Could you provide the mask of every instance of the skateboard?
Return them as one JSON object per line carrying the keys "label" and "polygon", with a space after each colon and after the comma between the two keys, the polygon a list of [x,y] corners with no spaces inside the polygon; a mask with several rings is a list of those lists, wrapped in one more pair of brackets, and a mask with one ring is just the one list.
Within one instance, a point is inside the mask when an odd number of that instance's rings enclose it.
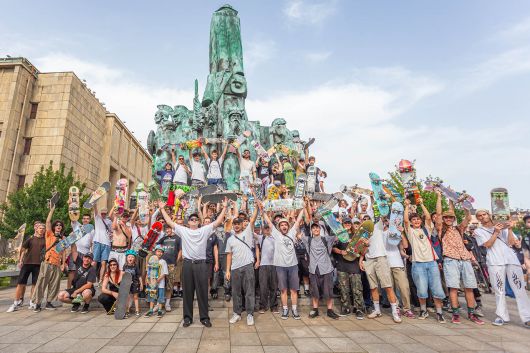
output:
{"label": "skateboard", "polygon": [[441,192],[446,198],[450,200],[455,204],[460,203],[464,208],[469,210],[473,208],[472,202],[474,202],[474,198],[469,195],[464,191],[461,193],[456,192],[451,188],[443,184],[443,181],[439,179],[427,178],[425,182],[425,190],[429,191],[437,189],[441,191]]}
{"label": "skateboard", "polygon": [[21,247],[24,240],[25,231],[26,227],[26,223],[24,223],[18,228],[17,233],[17,234],[13,240],[13,245],[15,252],[16,259],[18,260],[20,256]]}
{"label": "skateboard", "polygon": [[274,200],[268,200],[264,202],[264,210],[265,212],[272,211],[289,211],[299,209],[303,207],[303,203],[301,204],[295,204],[293,199],[276,199]]}
{"label": "skateboard", "polygon": [[270,157],[268,153],[260,143],[256,140],[252,140],[251,143],[251,144],[254,148],[256,151],[257,155],[265,161],[270,161]]}
{"label": "skateboard", "polygon": [[74,244],[84,236],[94,230],[94,226],[91,224],[87,224],[76,228],[69,236],[65,238],[58,242],[55,248],[58,254],[59,253]]}
{"label": "skateboard", "polygon": [[73,222],[78,220],[80,216],[79,206],[79,188],[75,186],[71,186],[69,189],[69,198],[68,203],[69,205],[68,212],[70,220]]}
{"label": "skateboard", "polygon": [[240,181],[241,191],[243,194],[248,195],[251,193],[250,188],[251,187],[250,178],[249,176],[242,176],[244,177],[240,177]]}
{"label": "skateboard", "polygon": [[315,193],[315,187],[317,179],[317,170],[315,166],[309,166],[307,169],[307,186],[306,190],[307,194],[311,195]]}
{"label": "skateboard", "polygon": [[231,141],[231,145],[235,148],[238,149],[243,143],[247,138],[251,136],[251,132],[247,130],[245,131],[243,131],[243,133]]}
{"label": "skateboard", "polygon": [[303,199],[305,192],[307,180],[307,175],[305,174],[301,174],[297,177],[294,191],[293,204],[299,208],[303,208]]}
{"label": "skateboard", "polygon": [[127,179],[119,179],[116,184],[115,199],[115,204],[116,212],[119,216],[120,215],[122,214],[125,208],[125,204],[127,197],[127,191],[128,183]]}
{"label": "skateboard", "polygon": [[382,188],[383,186],[383,189],[390,198],[391,202],[403,202],[403,197],[398,191],[393,184],[392,184],[387,181],[383,183]]}
{"label": "skateboard", "polygon": [[389,196],[385,193],[382,187],[382,179],[380,179],[379,175],[373,172],[372,171],[369,175],[371,181],[374,197],[378,207],[380,215],[385,216],[389,215],[390,209],[388,203]]}
{"label": "skateboard", "polygon": [[226,143],[227,141],[227,139],[219,137],[215,138],[204,138],[203,143],[206,144],[211,144]]}
{"label": "skateboard", "polygon": [[87,209],[91,209],[99,199],[107,193],[110,188],[110,182],[104,182],[93,192],[87,201],[83,204],[83,208]]}
{"label": "skateboard", "polygon": [[117,304],[115,304],[115,309],[114,316],[116,320],[121,320],[125,318],[127,302],[127,298],[130,292],[132,281],[132,276],[130,272],[125,271],[122,276],[119,288],[119,292],[117,300]]}
{"label": "skateboard", "polygon": [[389,223],[389,227],[388,240],[389,244],[397,246],[401,240],[401,231],[398,230],[398,226],[401,227],[403,222],[404,209],[402,204],[398,202],[393,202],[391,206],[390,218]]}
{"label": "skateboard", "polygon": [[316,192],[312,194],[311,199],[311,200],[316,201],[326,202],[328,201],[332,198],[332,194],[324,193],[320,192]]}
{"label": "skateboard", "polygon": [[353,186],[347,186],[343,184],[343,185],[340,186],[339,191],[353,198],[357,198],[360,195],[364,195],[369,196],[373,195],[373,191],[369,189],[360,187],[356,184]]}
{"label": "skateboard", "polygon": [[52,198],[48,199],[48,207],[50,208],[54,207],[57,203],[60,197],[60,194],[57,192],[53,192],[51,197]]}
{"label": "skateboard", "polygon": [[275,200],[279,199],[279,190],[278,186],[274,185],[269,185],[269,187],[267,191],[267,200]]}
{"label": "skateboard", "polygon": [[148,183],[148,185],[149,201],[157,201],[161,200],[161,197],[160,190],[156,181],[153,180]]}
{"label": "skateboard", "polygon": [[506,188],[495,188],[490,191],[491,198],[492,220],[498,222],[505,222],[510,220],[509,196]]}
{"label": "skateboard", "polygon": [[147,280],[146,291],[148,296],[154,299],[158,298],[157,297],[158,287],[158,279],[160,275],[160,265],[159,260],[157,256],[154,255],[149,258],[147,269]]}
{"label": "skateboard", "polygon": [[342,193],[339,192],[332,194],[332,198],[319,207],[316,212],[324,221],[331,229],[334,234],[338,237],[339,241],[344,242],[348,241],[349,235],[345,228],[338,222],[333,213],[332,210],[338,203],[343,197]]}
{"label": "skateboard", "polygon": [[209,185],[202,187],[198,188],[198,190],[199,196],[203,196],[217,192],[221,190],[218,185]]}
{"label": "skateboard", "polygon": [[234,192],[226,191],[221,191],[223,192],[218,192],[210,194],[203,196],[202,201],[203,202],[208,202],[216,204],[217,203],[222,203],[226,197],[228,200],[237,201],[238,197],[238,194]]}
{"label": "skateboard", "polygon": [[185,216],[187,219],[191,214],[199,212],[198,211],[198,204],[199,192],[198,190],[195,190],[191,191],[187,194],[188,198],[188,208],[186,209]]}
{"label": "skateboard", "polygon": [[148,205],[149,194],[143,190],[138,193],[137,199],[138,201],[138,215],[139,219],[142,224],[147,224],[149,220],[149,203]]}
{"label": "skateboard", "polygon": [[283,172],[285,180],[285,184],[287,187],[291,192],[294,190],[295,184],[295,171],[290,162],[288,162],[284,164],[284,170]]}
{"label": "skateboard", "polygon": [[197,139],[193,140],[189,140],[179,144],[179,147],[183,150],[192,150],[198,148],[200,148],[202,145],[202,139]]}
{"label": "skateboard", "polygon": [[352,237],[346,249],[347,254],[342,256],[349,261],[353,261],[362,255],[367,251],[369,244],[366,240],[369,239],[373,232],[374,227],[374,223],[371,221],[364,221],[361,225],[359,229]]}
{"label": "skateboard", "polygon": [[401,159],[398,165],[397,169],[401,177],[404,190],[404,196],[411,201],[412,204],[418,204],[419,198],[420,200],[420,195],[416,180],[416,171],[414,167],[414,163],[407,160]]}
{"label": "skateboard", "polygon": [[141,246],[141,248],[139,252],[139,256],[143,257],[147,257],[147,252],[152,250],[163,228],[163,224],[160,222],[157,222],[153,223],[144,240]]}

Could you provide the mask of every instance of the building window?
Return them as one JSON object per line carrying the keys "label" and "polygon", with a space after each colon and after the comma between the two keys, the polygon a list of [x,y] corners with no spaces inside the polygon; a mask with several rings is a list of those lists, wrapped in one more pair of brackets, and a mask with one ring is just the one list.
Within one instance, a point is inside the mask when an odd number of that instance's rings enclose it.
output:
{"label": "building window", "polygon": [[31,110],[29,118],[32,119],[36,119],[37,111],[38,107],[38,103],[31,103]]}
{"label": "building window", "polygon": [[30,152],[32,139],[30,138],[25,138],[25,141],[23,155],[29,155]]}
{"label": "building window", "polygon": [[25,183],[25,177],[27,176],[23,175],[19,175],[18,178],[17,190],[18,189],[20,189],[24,187]]}

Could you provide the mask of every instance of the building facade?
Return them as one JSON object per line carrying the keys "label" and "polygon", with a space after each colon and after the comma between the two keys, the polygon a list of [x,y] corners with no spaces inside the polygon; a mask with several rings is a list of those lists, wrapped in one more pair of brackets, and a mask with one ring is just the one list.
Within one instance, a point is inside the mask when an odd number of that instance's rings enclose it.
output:
{"label": "building facade", "polygon": [[[26,184],[31,184],[34,176],[42,166],[47,166],[51,160],[55,169],[63,162],[67,169],[72,167],[77,177],[87,185],[87,190],[91,191],[104,181],[110,181],[112,186],[108,194],[113,195],[115,182],[122,177],[129,180],[130,190],[140,182],[148,183],[150,179],[151,157],[126,127],[116,114],[109,113],[88,87],[72,72],[41,73],[26,58],[0,58],[0,202],[5,202],[8,195]],[[102,200],[100,206],[106,205],[110,208],[112,196]]]}

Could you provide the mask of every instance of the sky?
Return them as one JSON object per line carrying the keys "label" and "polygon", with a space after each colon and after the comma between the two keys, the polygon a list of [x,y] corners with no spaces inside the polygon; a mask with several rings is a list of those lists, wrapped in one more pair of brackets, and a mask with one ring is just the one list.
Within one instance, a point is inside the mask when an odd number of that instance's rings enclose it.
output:
{"label": "sky", "polygon": [[[510,0],[500,2],[491,0],[443,1],[272,0],[268,1],[235,0],[229,3],[240,12],[245,72],[248,81],[247,113],[250,120],[260,120],[263,126],[278,117],[286,118],[288,128],[300,130],[302,138],[315,137],[317,141],[311,151],[317,158],[317,165],[328,173],[325,191],[335,191],[341,184],[369,186],[368,172],[374,171],[384,178],[402,158],[415,161],[418,177],[437,176],[457,190],[465,190],[476,198],[475,207],[489,208],[489,191],[495,187],[507,187],[512,208],[530,208],[530,171],[527,160],[530,150],[530,2]],[[216,1],[80,1],[7,1],[0,13],[0,55],[25,56],[41,71],[73,71],[83,79],[110,111],[117,114],[144,145],[149,131],[155,127],[153,119],[157,104],[192,106],[193,82],[197,77],[201,93],[208,73],[209,27],[212,13],[225,3]]]}

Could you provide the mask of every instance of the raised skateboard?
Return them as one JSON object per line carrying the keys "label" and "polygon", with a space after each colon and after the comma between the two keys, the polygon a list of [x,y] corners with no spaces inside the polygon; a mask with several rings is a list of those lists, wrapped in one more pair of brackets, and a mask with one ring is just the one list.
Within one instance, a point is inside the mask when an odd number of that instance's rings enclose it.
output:
{"label": "raised skateboard", "polygon": [[146,291],[149,297],[155,299],[157,298],[158,290],[158,279],[160,275],[160,265],[159,260],[157,256],[154,255],[149,258],[147,269],[147,278]]}
{"label": "raised skateboard", "polygon": [[119,216],[120,215],[122,214],[125,208],[125,204],[127,197],[127,193],[128,183],[127,179],[119,179],[116,184],[115,199],[115,204],[116,212]]}
{"label": "raised skateboard", "polygon": [[200,148],[202,145],[202,139],[197,139],[193,140],[189,140],[179,144],[179,147],[183,150],[192,150],[198,148]]}
{"label": "raised skateboard", "polygon": [[214,193],[222,190],[220,188],[218,185],[208,185],[198,188],[198,190],[199,196],[203,196]]}
{"label": "raised skateboard", "polygon": [[300,174],[297,178],[296,180],[294,192],[293,203],[295,207],[302,208],[303,206],[303,202],[304,202],[303,198],[305,194],[305,191],[307,183],[307,175],[305,174]]}
{"label": "raised skateboard", "polygon": [[87,224],[76,228],[69,236],[59,241],[55,247],[55,250],[59,253],[64,250],[68,248],[79,240],[87,234],[94,230],[94,226],[91,224]]}
{"label": "raised skateboard", "polygon": [[251,193],[250,189],[251,185],[250,181],[250,177],[247,175],[248,176],[244,176],[240,177],[240,181],[241,191],[244,195],[248,195]]}
{"label": "raised skateboard", "polygon": [[469,195],[464,191],[460,194],[451,188],[443,184],[443,181],[439,179],[427,178],[425,182],[425,190],[429,191],[438,189],[446,198],[450,200],[455,204],[459,203],[466,209],[471,210],[473,207],[472,202],[474,202],[474,198]]}
{"label": "raised skateboard", "polygon": [[369,175],[371,181],[373,192],[374,198],[376,202],[381,216],[388,216],[390,210],[389,206],[388,201],[389,196],[385,193],[382,187],[382,180],[377,173],[371,172]]}
{"label": "raised skateboard", "polygon": [[391,202],[403,202],[403,197],[398,191],[393,184],[392,184],[387,181],[382,184],[383,189],[390,198]]}
{"label": "raised skateboard", "polygon": [[350,240],[348,245],[346,249],[347,254],[342,256],[349,261],[353,261],[362,255],[366,252],[369,245],[368,239],[369,239],[373,232],[374,228],[374,223],[369,220],[363,222],[358,230],[354,234]]}
{"label": "raised skateboard", "polygon": [[324,193],[320,192],[316,192],[312,194],[311,199],[311,200],[316,201],[325,202],[329,201],[332,197],[332,194]]}
{"label": "raised skateboard", "polygon": [[83,205],[83,208],[87,209],[91,209],[99,199],[107,193],[110,188],[110,182],[104,182],[92,193],[88,200],[87,199]]}
{"label": "raised skateboard", "polygon": [[198,211],[198,205],[199,191],[197,190],[192,190],[194,191],[190,191],[187,195],[188,199],[188,208],[186,209],[185,216],[187,219],[191,214],[199,212]]}
{"label": "raised skateboard", "polygon": [[414,166],[414,162],[407,160],[401,159],[397,167],[398,172],[400,175],[404,189],[404,194],[405,198],[410,200],[412,204],[417,205],[420,199],[420,195],[416,180],[416,171]]}
{"label": "raised skateboard", "polygon": [[492,220],[496,222],[506,222],[510,220],[509,196],[506,188],[495,188],[490,191],[491,198]]}
{"label": "raised skateboard", "polygon": [[389,225],[388,242],[392,245],[398,245],[401,240],[402,235],[398,227],[402,227],[403,220],[404,208],[402,204],[398,202],[393,202],[391,206]]}
{"label": "raised skateboard", "polygon": [[315,193],[315,187],[317,179],[317,168],[314,166],[309,166],[307,169],[307,186],[306,190],[307,194],[311,195]]}
{"label": "raised skateboard", "polygon": [[74,222],[78,220],[80,216],[79,205],[80,207],[79,200],[79,188],[75,186],[71,186],[69,189],[68,210],[69,217],[72,222]]}
{"label": "raised skateboard", "polygon": [[348,241],[349,235],[345,228],[338,222],[333,213],[332,210],[338,203],[343,197],[342,193],[339,192],[332,194],[332,198],[319,207],[316,212],[324,221],[331,229],[334,234],[338,237],[339,241],[344,242]]}
{"label": "raised skateboard", "polygon": [[125,271],[122,276],[119,288],[119,292],[117,300],[117,304],[115,306],[115,310],[114,315],[115,319],[120,320],[124,319],[126,313],[127,299],[130,293],[131,286],[132,282],[132,276],[130,272]]}
{"label": "raised skateboard", "polygon": [[150,230],[148,231],[139,251],[139,256],[143,257],[147,257],[147,252],[152,250],[163,228],[163,224],[160,222],[154,222],[151,226]]}
{"label": "raised skateboard", "polygon": [[143,190],[138,193],[137,197],[138,207],[138,215],[139,219],[142,224],[147,224],[149,220],[149,194]]}
{"label": "raised skateboard", "polygon": [[204,144],[214,144],[223,143],[227,143],[227,139],[219,137],[214,137],[212,138],[204,138],[203,141]]}
{"label": "raised skateboard", "polygon": [[222,203],[226,197],[228,200],[237,201],[238,197],[238,194],[234,192],[226,191],[221,191],[223,192],[218,192],[210,194],[203,196],[202,201],[203,202],[207,202],[215,204],[218,203]]}
{"label": "raised skateboard", "polygon": [[18,227],[17,234],[13,240],[13,247],[15,251],[15,255],[17,260],[19,259],[20,255],[21,247],[23,243],[26,227],[26,223],[24,223],[19,228]]}
{"label": "raised skateboard", "polygon": [[277,185],[273,184],[268,186],[267,195],[266,199],[269,200],[275,200],[279,199],[279,188]]}
{"label": "raised skateboard", "polygon": [[52,198],[48,199],[48,207],[50,208],[55,207],[60,197],[60,196],[59,192],[53,192],[51,197]]}
{"label": "raised skateboard", "polygon": [[252,140],[251,143],[251,144],[254,148],[258,157],[265,161],[270,161],[270,157],[268,153],[260,143],[256,140]]}
{"label": "raised skateboard", "polygon": [[360,187],[356,184],[352,186],[341,185],[339,189],[339,191],[355,199],[359,198],[362,195],[370,196],[374,195],[372,190],[367,188]]}
{"label": "raised skateboard", "polygon": [[150,201],[157,201],[161,200],[161,196],[159,187],[156,181],[153,180],[148,183],[149,202]]}
{"label": "raised skateboard", "polygon": [[303,202],[302,200],[302,204],[295,204],[293,199],[277,199],[273,200],[268,200],[264,202],[263,207],[265,212],[272,211],[289,211],[299,209],[303,207]]}

